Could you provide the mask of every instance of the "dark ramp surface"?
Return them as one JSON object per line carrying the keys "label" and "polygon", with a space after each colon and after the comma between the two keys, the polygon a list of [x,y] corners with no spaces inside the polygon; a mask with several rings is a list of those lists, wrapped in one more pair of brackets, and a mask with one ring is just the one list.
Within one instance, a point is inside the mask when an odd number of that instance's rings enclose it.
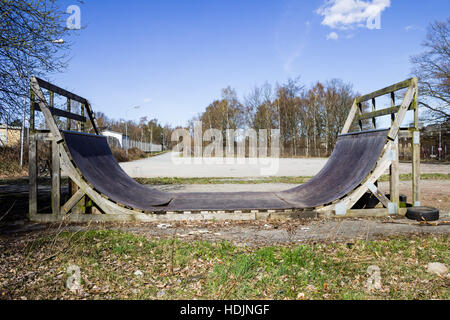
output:
{"label": "dark ramp surface", "polygon": [[65,140],[73,160],[85,178],[99,191],[105,194],[112,200],[130,207],[142,210],[155,211],[188,211],[211,210],[234,210],[311,208],[327,204],[342,197],[360,185],[366,176],[373,170],[386,142],[387,136],[387,130],[356,133],[339,136],[335,149],[325,167],[310,181],[298,187],[281,192],[200,193],[164,193],[138,184],[125,173],[114,159],[105,137],[71,132],[64,132]]}
{"label": "dark ramp surface", "polygon": [[94,188],[102,193],[114,201],[132,208],[144,210],[154,206],[167,205],[172,199],[172,195],[152,189],[150,189],[138,183],[126,174],[114,158],[107,142],[106,137],[65,131],[64,134],[65,141],[71,156],[76,165],[85,179],[94,186]]}
{"label": "dark ramp surface", "polygon": [[377,161],[386,143],[388,130],[376,130],[364,132],[347,134],[339,136],[334,150],[328,161],[322,170],[312,179],[306,183],[292,189],[282,192],[276,193],[279,197],[302,208],[312,208],[332,202],[342,197],[360,185],[363,181],[375,167]]}

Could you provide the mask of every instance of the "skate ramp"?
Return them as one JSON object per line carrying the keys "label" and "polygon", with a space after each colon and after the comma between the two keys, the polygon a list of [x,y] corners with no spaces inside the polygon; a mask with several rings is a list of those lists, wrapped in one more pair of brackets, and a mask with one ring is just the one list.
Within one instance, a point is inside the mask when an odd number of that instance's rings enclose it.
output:
{"label": "skate ramp", "polygon": [[106,137],[95,135],[65,131],[63,135],[70,157],[83,178],[87,182],[99,193],[116,203],[132,209],[153,212],[219,210],[261,210],[280,209],[313,208],[327,204],[339,199],[358,187],[371,172],[375,166],[387,141],[387,130],[377,130],[348,134],[339,136],[334,151],[325,166],[316,176],[306,183],[294,188],[281,192],[197,193],[166,193],[140,185],[127,175],[115,160],[107,142]]}

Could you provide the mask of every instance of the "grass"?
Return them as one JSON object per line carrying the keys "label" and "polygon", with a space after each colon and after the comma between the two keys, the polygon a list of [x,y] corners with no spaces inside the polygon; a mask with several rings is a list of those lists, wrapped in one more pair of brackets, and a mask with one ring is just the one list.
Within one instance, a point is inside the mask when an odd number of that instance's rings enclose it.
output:
{"label": "grass", "polygon": [[27,153],[24,154],[24,166],[20,168],[20,146],[8,147],[4,147],[0,146],[0,178],[7,177],[11,177],[16,178],[28,174],[27,163]]}
{"label": "grass", "polygon": [[[86,298],[91,299],[449,299],[449,280],[426,272],[426,265],[431,262],[449,263],[448,236],[398,237],[373,241],[357,241],[352,244],[340,243],[323,243],[292,246],[268,246],[256,248],[238,247],[226,242],[183,241],[174,239],[162,240],[150,239],[124,232],[91,230],[74,233],[64,232],[57,237],[47,236],[33,240],[12,241],[8,239],[0,239],[0,297],[8,299],[51,299],[55,298],[72,299]],[[67,269],[71,265],[80,266],[82,291],[71,293],[65,285],[68,278]],[[369,277],[367,270],[370,265],[377,265],[381,271],[381,289],[371,291],[365,286]],[[138,269],[143,275],[134,274]]]}
{"label": "grass", "polygon": [[[308,181],[313,177],[289,177],[284,176],[280,177],[233,178],[208,177],[202,178],[172,178],[168,177],[148,178],[136,178],[135,180],[141,184],[158,185],[185,184],[248,184],[271,183],[301,184]],[[421,175],[421,179],[426,180],[450,180],[450,174],[434,173],[426,173]],[[407,181],[411,180],[411,174],[400,174],[400,181]],[[385,175],[380,178],[380,181],[389,181],[389,176]]]}
{"label": "grass", "polygon": [[236,178],[232,177],[228,178],[224,177],[209,177],[199,178],[159,177],[157,178],[135,178],[136,181],[142,184],[161,185],[184,184],[249,184],[272,183],[289,183],[300,184],[306,182],[313,177],[266,177],[244,178]]}
{"label": "grass", "polygon": [[[147,178],[134,178],[138,183],[152,185],[162,185],[185,184],[248,184],[271,183],[301,184],[309,181],[312,177],[301,176],[297,177],[289,177],[284,176],[280,177],[256,177],[252,178],[216,177],[192,178],[167,177]],[[0,185],[24,185],[28,184],[28,177],[22,177],[18,178],[0,179]],[[426,173],[421,175],[421,180],[450,180],[450,174],[434,173]],[[411,180],[411,174],[400,174],[400,181],[407,181]],[[39,178],[39,184],[46,184],[50,185],[51,181],[49,178]],[[385,175],[380,178],[380,181],[389,181],[389,176]],[[63,182],[67,181],[64,177]]]}

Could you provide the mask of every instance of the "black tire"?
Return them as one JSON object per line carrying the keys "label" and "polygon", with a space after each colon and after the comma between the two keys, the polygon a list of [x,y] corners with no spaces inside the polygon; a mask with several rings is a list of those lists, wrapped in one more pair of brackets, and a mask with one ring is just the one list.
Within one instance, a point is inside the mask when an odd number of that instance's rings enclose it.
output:
{"label": "black tire", "polygon": [[436,208],[430,207],[418,206],[416,207],[411,207],[407,209],[406,217],[409,219],[419,221],[435,221],[439,219],[439,210]]}

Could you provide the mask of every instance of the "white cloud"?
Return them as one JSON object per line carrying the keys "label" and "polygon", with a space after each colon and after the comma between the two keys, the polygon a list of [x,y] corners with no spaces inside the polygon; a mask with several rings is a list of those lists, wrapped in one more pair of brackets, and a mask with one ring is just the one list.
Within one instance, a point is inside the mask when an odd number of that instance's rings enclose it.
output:
{"label": "white cloud", "polygon": [[326,39],[328,40],[332,39],[330,40],[337,40],[339,36],[338,35],[336,32],[331,32],[331,33],[327,35]]}
{"label": "white cloud", "polygon": [[146,98],[142,101],[145,103],[148,103],[152,101],[152,99],[150,98]]}
{"label": "white cloud", "polygon": [[383,11],[390,6],[390,0],[371,0],[366,1],[360,0],[328,0],[326,3],[316,10],[316,13],[324,17],[322,24],[333,28],[345,30],[357,27],[365,27],[368,20],[372,19],[378,15]]}
{"label": "white cloud", "polygon": [[414,25],[409,25],[404,28],[406,30],[404,31],[409,31],[420,30],[420,28]]}

